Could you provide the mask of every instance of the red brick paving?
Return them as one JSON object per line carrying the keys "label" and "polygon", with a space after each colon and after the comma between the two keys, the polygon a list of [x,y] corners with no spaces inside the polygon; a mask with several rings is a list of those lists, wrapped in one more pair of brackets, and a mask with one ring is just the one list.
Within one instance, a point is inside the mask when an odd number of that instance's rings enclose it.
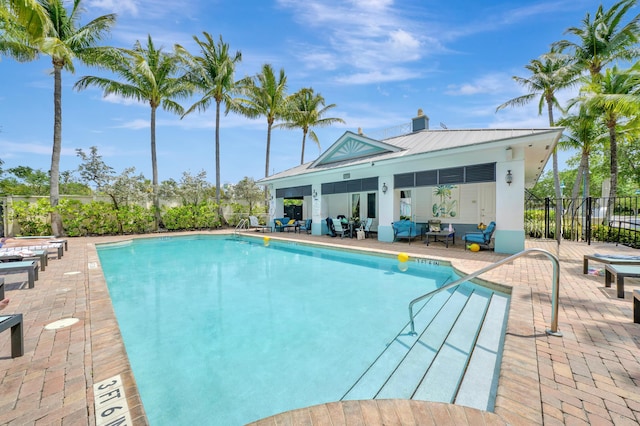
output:
{"label": "red brick paving", "polygon": [[[562,338],[544,334],[551,321],[552,262],[540,255],[522,258],[482,275],[481,279],[512,286],[512,296],[495,412],[489,413],[454,405],[404,400],[337,402],[293,411],[259,421],[260,425],[291,424],[470,424],[548,424],[634,425],[640,423],[640,325],[632,323],[632,290],[640,285],[638,279],[625,279],[625,299],[617,299],[615,287],[605,289],[603,277],[582,274],[582,255],[600,252],[638,254],[624,246],[563,242],[559,249],[554,241],[530,240],[526,246],[542,248],[558,256],[561,263],[559,325]],[[147,423],[100,268],[94,243],[122,240],[129,237],[100,238],[69,238],[69,250],[61,259],[51,260],[33,289],[19,288],[27,276],[13,275],[6,277],[6,292],[12,303],[1,313],[24,313],[25,356],[11,359],[9,332],[0,333],[0,425],[95,424],[93,384],[120,373],[123,380],[131,417],[135,425]],[[505,257],[488,251],[476,253],[464,251],[462,245],[446,247],[437,244],[425,245],[418,242],[382,243],[369,239],[362,241],[286,233],[285,238],[350,247],[360,247],[395,254],[399,252],[449,261],[461,272],[470,273]],[[79,322],[69,327],[52,331],[43,329],[50,322],[69,317],[79,318]]]}

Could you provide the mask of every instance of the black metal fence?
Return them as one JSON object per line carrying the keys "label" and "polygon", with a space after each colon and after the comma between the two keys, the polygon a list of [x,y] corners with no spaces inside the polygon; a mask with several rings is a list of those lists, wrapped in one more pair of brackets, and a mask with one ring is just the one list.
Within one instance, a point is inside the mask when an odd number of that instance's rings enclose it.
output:
{"label": "black metal fence", "polygon": [[593,197],[571,199],[571,198],[554,199],[550,198],[540,199],[528,194],[525,206],[525,232],[528,238],[545,238],[556,239],[556,233],[555,212],[558,207],[562,212],[562,238],[566,240],[583,241],[589,244],[593,241],[602,241],[625,245],[635,248],[640,248],[640,197],[597,198]]}

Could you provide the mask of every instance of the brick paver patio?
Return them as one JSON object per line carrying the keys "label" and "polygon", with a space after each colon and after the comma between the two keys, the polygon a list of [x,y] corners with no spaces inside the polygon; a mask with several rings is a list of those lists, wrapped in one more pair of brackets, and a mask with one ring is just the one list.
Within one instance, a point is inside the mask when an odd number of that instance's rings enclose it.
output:
{"label": "brick paver patio", "polygon": [[[559,326],[562,338],[544,334],[551,321],[552,262],[540,255],[523,257],[481,276],[484,280],[512,286],[512,296],[500,378],[494,414],[452,405],[414,401],[366,401],[323,404],[261,420],[258,424],[515,424],[559,424],[638,425],[640,417],[640,325],[632,322],[632,289],[639,288],[640,280],[629,278],[625,279],[625,299],[616,298],[616,287],[604,288],[604,276],[582,275],[582,255],[599,252],[640,254],[636,250],[610,244],[562,242],[559,251],[554,241],[529,240],[526,246],[542,248],[558,256],[561,264]],[[132,424],[147,424],[95,250],[95,243],[124,240],[132,237],[106,237],[101,238],[69,238],[69,249],[61,259],[51,260],[32,290],[25,287],[26,274],[6,276],[6,295],[12,301],[2,314],[20,313],[24,315],[24,356],[11,359],[10,332],[0,333],[0,424],[19,425],[43,424],[96,425],[93,384],[117,375],[122,377]],[[488,251],[472,253],[459,244],[446,248],[440,244],[425,245],[420,242],[380,243],[372,239],[360,240],[285,233],[268,236],[369,249],[451,261],[452,265],[463,273],[470,273],[505,257]],[[73,325],[55,330],[44,329],[46,325],[64,318],[80,319]]]}

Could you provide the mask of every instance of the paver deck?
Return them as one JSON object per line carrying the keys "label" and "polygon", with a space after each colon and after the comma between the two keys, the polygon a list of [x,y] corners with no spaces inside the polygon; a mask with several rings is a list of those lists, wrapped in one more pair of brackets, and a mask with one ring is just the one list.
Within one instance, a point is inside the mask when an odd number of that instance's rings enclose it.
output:
{"label": "paver deck", "polygon": [[[524,257],[482,275],[483,279],[512,286],[512,297],[494,414],[448,404],[401,400],[336,402],[289,412],[258,421],[260,425],[291,424],[523,424],[639,424],[640,417],[640,324],[633,324],[632,290],[640,288],[640,280],[631,277],[626,280],[624,299],[617,299],[615,288],[604,287],[604,276],[582,275],[583,254],[599,253],[635,254],[639,252],[623,246],[564,242],[558,248],[554,241],[529,240],[526,246],[543,248],[558,256],[561,264],[559,329],[563,337],[545,335],[551,320],[552,263],[542,255]],[[11,302],[2,314],[22,313],[24,317],[24,356],[11,359],[9,333],[0,334],[0,424],[17,425],[52,424],[95,425],[93,384],[119,374],[123,381],[132,423],[143,425],[147,422],[100,267],[94,244],[127,239],[132,237],[68,238],[69,249],[61,259],[52,260],[34,289],[24,289],[23,281],[6,280],[5,291]],[[460,272],[471,273],[506,256],[487,251],[466,252],[462,244],[451,246],[379,242],[373,239],[343,239],[283,232],[269,237],[363,248],[450,261]],[[47,324],[70,317],[80,319],[73,325],[53,330],[44,329]]]}

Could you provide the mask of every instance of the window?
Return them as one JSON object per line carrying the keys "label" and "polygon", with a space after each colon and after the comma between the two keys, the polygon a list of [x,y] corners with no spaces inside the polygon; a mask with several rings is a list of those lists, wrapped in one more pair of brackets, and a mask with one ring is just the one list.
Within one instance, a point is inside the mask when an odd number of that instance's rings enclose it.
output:
{"label": "window", "polygon": [[359,220],[360,216],[360,194],[352,194],[351,217],[350,215],[351,218]]}
{"label": "window", "polygon": [[400,206],[400,219],[411,219],[412,212],[411,209],[411,192],[412,191],[408,190],[401,191]]}
{"label": "window", "polygon": [[368,193],[367,196],[367,218],[376,218],[376,205],[377,207],[376,198],[376,193]]}

